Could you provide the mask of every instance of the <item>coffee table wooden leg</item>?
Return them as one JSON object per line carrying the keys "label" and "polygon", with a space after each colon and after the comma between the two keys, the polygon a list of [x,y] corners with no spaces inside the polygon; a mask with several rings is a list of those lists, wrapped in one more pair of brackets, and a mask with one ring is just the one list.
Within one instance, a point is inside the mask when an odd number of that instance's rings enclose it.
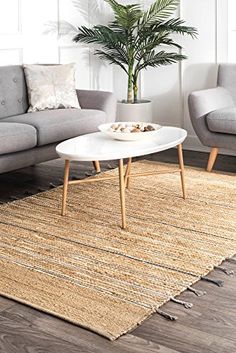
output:
{"label": "coffee table wooden leg", "polygon": [[125,186],[128,190],[129,189],[130,183],[130,176],[131,168],[132,158],[129,158],[128,161],[126,169],[125,178]]}
{"label": "coffee table wooden leg", "polygon": [[124,178],[123,163],[123,159],[122,159],[120,160],[119,161],[119,178],[120,196],[121,205],[122,223],[122,229],[125,229],[126,227],[126,220],[125,203],[125,183]]}
{"label": "coffee table wooden leg", "polygon": [[183,198],[186,199],[185,181],[185,171],[184,166],[183,153],[182,144],[178,145],[178,150],[179,164],[180,168],[181,182],[182,186]]}
{"label": "coffee table wooden leg", "polygon": [[100,165],[99,161],[93,161],[93,165],[97,173],[100,173],[101,171]]}
{"label": "coffee table wooden leg", "polygon": [[63,193],[62,202],[62,206],[61,215],[64,216],[65,214],[66,208],[67,192],[68,188],[69,172],[70,166],[70,162],[69,160],[65,160],[64,178]]}

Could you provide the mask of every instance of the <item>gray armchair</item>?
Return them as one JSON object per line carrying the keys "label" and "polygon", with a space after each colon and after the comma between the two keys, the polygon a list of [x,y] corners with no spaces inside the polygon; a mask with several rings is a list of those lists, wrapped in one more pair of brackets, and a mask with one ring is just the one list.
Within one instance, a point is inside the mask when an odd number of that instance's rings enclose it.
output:
{"label": "gray armchair", "polygon": [[207,171],[211,172],[213,168],[219,149],[224,148],[236,151],[236,64],[220,64],[218,70],[218,78],[217,87],[215,88],[192,92],[188,99],[190,115],[193,127],[202,144],[211,148],[211,151],[207,167]]}

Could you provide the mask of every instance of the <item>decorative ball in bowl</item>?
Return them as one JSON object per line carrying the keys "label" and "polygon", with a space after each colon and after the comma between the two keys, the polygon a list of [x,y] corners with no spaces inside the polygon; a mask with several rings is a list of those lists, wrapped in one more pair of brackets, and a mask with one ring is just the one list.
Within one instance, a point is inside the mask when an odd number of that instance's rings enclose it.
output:
{"label": "decorative ball in bowl", "polygon": [[124,141],[133,141],[145,139],[152,137],[158,133],[161,128],[161,126],[157,124],[152,123],[136,122],[114,122],[116,123],[111,123],[103,124],[98,127],[99,130],[114,139]]}

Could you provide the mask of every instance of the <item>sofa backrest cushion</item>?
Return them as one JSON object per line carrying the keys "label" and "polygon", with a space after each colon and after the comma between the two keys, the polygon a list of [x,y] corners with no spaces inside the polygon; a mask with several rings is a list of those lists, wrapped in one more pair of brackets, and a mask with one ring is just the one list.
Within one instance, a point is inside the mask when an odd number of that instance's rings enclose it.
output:
{"label": "sofa backrest cushion", "polygon": [[223,87],[229,91],[233,99],[235,104],[236,104],[236,64],[230,64],[226,63],[228,64],[221,64],[219,65],[218,78],[218,86],[219,86]]}
{"label": "sofa backrest cushion", "polygon": [[13,65],[11,66],[0,66],[0,119],[5,118],[11,116],[18,115],[22,114],[26,112],[28,108],[28,100],[27,91],[23,67],[19,65]]}

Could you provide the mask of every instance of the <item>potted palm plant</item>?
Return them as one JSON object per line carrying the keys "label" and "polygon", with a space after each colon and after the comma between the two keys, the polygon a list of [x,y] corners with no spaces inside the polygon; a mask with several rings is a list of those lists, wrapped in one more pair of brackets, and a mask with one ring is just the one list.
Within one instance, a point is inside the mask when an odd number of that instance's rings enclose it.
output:
{"label": "potted palm plant", "polygon": [[[146,121],[150,120],[151,110],[151,102],[142,100],[138,100],[139,84],[138,86],[140,72],[149,67],[157,67],[178,62],[186,58],[186,56],[181,54],[182,47],[172,37],[173,34],[189,35],[194,38],[197,34],[197,30],[193,27],[185,26],[184,21],[179,18],[172,17],[174,12],[178,6],[180,0],[157,0],[145,11],[140,4],[134,4],[124,5],[115,0],[103,0],[109,4],[114,14],[114,20],[107,25],[96,25],[90,28],[84,26],[78,27],[78,32],[73,39],[74,42],[84,43],[87,45],[95,45],[94,54],[111,64],[119,66],[127,75],[127,98],[118,104],[118,121],[125,121],[131,120],[142,121],[146,115]],[[171,52],[169,48],[176,48]]]}

